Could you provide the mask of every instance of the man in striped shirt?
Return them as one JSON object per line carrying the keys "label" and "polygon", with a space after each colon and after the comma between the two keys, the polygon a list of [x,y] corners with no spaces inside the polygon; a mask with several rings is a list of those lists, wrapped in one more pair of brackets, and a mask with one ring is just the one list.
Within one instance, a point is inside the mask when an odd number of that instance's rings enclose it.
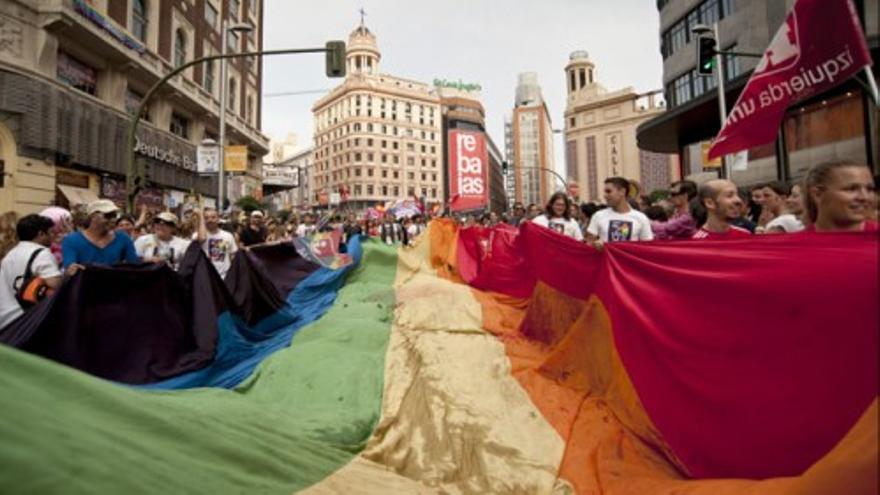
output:
{"label": "man in striped shirt", "polygon": [[693,235],[691,239],[708,239],[712,240],[748,238],[752,234],[747,230],[730,224],[739,216],[742,205],[742,201],[738,194],[736,185],[729,180],[717,179],[708,181],[700,187],[698,195],[694,202],[692,215],[701,226]]}

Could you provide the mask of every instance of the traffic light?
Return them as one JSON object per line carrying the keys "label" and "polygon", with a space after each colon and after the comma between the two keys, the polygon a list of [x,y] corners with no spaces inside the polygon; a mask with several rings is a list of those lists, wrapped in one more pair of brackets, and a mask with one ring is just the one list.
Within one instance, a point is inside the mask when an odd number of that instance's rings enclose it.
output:
{"label": "traffic light", "polygon": [[709,76],[713,75],[713,70],[715,65],[716,45],[716,41],[714,38],[707,36],[702,36],[698,38],[697,49],[697,74],[703,76]]}
{"label": "traffic light", "polygon": [[326,50],[325,55],[325,69],[327,77],[335,78],[336,77],[344,77],[346,74],[345,60],[346,50],[345,41],[328,41],[325,46]]}
{"label": "traffic light", "polygon": [[509,163],[506,161],[502,161],[501,166],[502,164],[502,173],[503,175],[507,175],[509,167]]}

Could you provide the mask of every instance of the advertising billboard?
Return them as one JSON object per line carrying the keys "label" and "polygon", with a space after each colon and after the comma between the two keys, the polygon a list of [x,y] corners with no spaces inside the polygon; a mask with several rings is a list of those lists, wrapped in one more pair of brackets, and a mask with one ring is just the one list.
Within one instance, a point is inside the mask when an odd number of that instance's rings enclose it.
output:
{"label": "advertising billboard", "polygon": [[488,180],[488,156],[486,140],[483,132],[466,131],[453,129],[449,131],[449,181],[450,189],[449,194],[451,211],[461,211],[487,207],[489,201]]}

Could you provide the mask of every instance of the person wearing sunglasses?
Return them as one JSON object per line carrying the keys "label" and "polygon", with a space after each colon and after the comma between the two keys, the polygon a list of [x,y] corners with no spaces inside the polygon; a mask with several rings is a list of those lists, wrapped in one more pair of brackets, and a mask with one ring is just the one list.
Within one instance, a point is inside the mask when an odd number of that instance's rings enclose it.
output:
{"label": "person wearing sunglasses", "polygon": [[155,216],[152,233],[139,237],[135,243],[136,252],[145,262],[168,263],[173,269],[177,270],[180,261],[189,246],[189,241],[175,235],[179,224],[178,217],[170,212],[162,212]]}
{"label": "person wearing sunglasses", "polygon": [[111,200],[102,199],[90,202],[86,209],[85,228],[71,233],[62,240],[62,263],[67,275],[72,275],[86,264],[99,264],[110,265],[120,263],[136,263],[140,262],[131,238],[123,232],[119,232],[114,230],[119,214],[119,209]]}

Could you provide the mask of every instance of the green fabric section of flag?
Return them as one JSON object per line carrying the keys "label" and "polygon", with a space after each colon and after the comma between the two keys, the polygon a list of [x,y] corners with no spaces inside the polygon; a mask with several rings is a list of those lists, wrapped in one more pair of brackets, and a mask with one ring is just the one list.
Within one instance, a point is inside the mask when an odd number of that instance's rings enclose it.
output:
{"label": "green fabric section of flag", "polygon": [[0,346],[0,493],[128,494],[151,493],[225,494],[230,493],[288,493],[314,484],[347,463],[362,450],[378,419],[382,399],[384,364],[395,300],[393,286],[397,258],[395,249],[375,242],[364,243],[364,257],[338,294],[334,306],[319,320],[301,331],[290,346],[267,359],[245,383],[233,390],[205,389],[165,392],[144,391],[110,383],[5,346]]}

